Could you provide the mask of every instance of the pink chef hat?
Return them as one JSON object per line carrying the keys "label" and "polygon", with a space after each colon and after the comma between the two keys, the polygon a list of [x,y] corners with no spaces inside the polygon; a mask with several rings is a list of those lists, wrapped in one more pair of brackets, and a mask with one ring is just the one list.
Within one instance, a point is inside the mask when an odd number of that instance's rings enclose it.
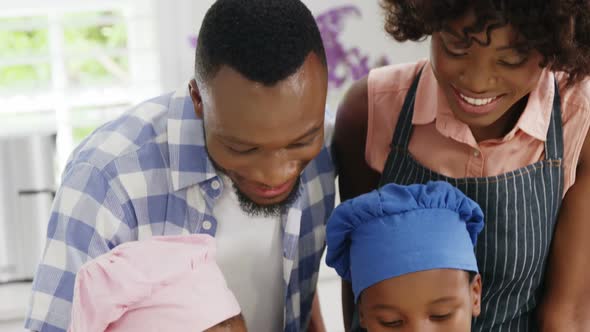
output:
{"label": "pink chef hat", "polygon": [[228,288],[225,280],[215,260],[215,240],[208,235],[154,237],[144,241],[124,243],[110,252],[84,264],[76,277],[71,322],[69,332],[124,332],[175,331],[203,331],[239,314],[240,308],[235,297]]}

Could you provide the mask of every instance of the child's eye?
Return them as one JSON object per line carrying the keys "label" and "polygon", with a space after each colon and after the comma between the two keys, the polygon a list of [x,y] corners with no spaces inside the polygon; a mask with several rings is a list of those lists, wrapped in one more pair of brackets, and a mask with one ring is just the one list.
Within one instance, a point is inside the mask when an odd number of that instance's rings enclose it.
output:
{"label": "child's eye", "polygon": [[236,154],[245,155],[253,152],[257,150],[257,148],[252,148],[240,150],[240,149],[233,148],[228,146],[227,148],[233,153]]}
{"label": "child's eye", "polygon": [[451,318],[451,317],[453,313],[452,312],[450,313],[435,315],[431,315],[430,318],[435,321],[443,321],[448,319]]}
{"label": "child's eye", "polygon": [[300,142],[294,143],[288,146],[288,148],[293,149],[303,148],[311,145],[319,138],[317,137],[321,137],[320,135],[316,135],[310,139],[305,140]]}
{"label": "child's eye", "polygon": [[305,147],[310,145],[313,142],[302,142],[298,143],[290,144],[288,148],[292,149],[296,149]]}
{"label": "child's eye", "polygon": [[393,321],[387,321],[389,322],[384,321],[380,322],[381,324],[382,325],[388,327],[401,327],[403,324],[403,320],[395,320]]}

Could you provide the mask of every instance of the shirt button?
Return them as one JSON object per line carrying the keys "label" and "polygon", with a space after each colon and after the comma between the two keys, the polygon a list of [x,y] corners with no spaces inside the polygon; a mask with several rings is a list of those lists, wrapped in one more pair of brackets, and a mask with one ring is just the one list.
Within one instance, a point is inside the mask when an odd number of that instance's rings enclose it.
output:
{"label": "shirt button", "polygon": [[479,157],[480,153],[478,150],[474,150],[473,155],[475,157]]}
{"label": "shirt button", "polygon": [[202,224],[203,229],[206,230],[210,230],[212,227],[212,223],[209,221],[204,221]]}
{"label": "shirt button", "polygon": [[220,187],[220,182],[217,180],[215,180],[211,182],[211,188],[214,190],[218,190]]}

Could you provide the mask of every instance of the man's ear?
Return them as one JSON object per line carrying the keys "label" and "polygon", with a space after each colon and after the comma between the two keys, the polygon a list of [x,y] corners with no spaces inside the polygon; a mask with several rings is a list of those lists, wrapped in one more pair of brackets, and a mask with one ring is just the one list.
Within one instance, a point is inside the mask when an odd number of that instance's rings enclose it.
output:
{"label": "man's ear", "polygon": [[189,89],[190,95],[194,105],[195,114],[199,119],[203,119],[204,112],[203,107],[203,103],[202,96],[200,92],[195,79],[192,79],[189,83]]}

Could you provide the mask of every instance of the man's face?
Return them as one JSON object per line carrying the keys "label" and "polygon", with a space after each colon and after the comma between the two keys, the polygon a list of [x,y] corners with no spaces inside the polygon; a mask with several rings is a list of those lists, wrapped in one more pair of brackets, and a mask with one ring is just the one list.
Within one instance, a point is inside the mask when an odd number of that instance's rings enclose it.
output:
{"label": "man's face", "polygon": [[370,332],[390,331],[451,332],[466,332],[471,331],[472,317],[480,315],[481,279],[478,274],[470,283],[468,272],[458,270],[452,270],[438,269],[434,270],[413,273],[398,277],[387,279],[364,290],[360,298],[359,304],[361,325]]}
{"label": "man's face", "polygon": [[204,120],[205,137],[209,155],[216,166],[230,177],[234,184],[242,201],[246,200],[255,208],[246,212],[261,213],[255,209],[276,211],[273,207],[282,206],[292,198],[299,182],[299,177],[306,165],[319,154],[323,146],[324,128],[324,115],[327,87],[327,73],[325,67],[316,55],[311,53],[302,66],[294,75],[270,87],[249,80],[228,66],[224,66],[206,85],[191,82],[191,93],[197,115]]}

